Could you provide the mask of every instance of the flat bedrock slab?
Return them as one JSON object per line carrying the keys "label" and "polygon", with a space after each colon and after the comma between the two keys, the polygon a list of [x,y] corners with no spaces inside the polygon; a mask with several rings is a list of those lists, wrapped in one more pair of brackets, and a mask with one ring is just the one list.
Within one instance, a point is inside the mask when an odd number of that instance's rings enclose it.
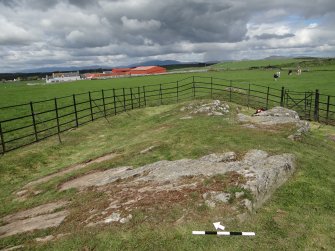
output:
{"label": "flat bedrock slab", "polygon": [[61,190],[65,190],[71,188],[83,189],[89,186],[102,186],[116,181],[121,182],[130,182],[133,184],[143,182],[152,182],[161,184],[161,187],[155,187],[156,190],[175,188],[180,187],[180,181],[182,178],[202,175],[208,177],[233,171],[245,177],[246,181],[243,188],[250,190],[255,198],[251,207],[249,204],[247,208],[257,208],[265,201],[269,198],[273,191],[285,182],[295,169],[293,154],[285,154],[270,156],[267,152],[260,150],[252,150],[247,152],[241,160],[235,160],[236,154],[231,152],[220,154],[204,156],[198,160],[186,159],[171,161],[163,160],[134,169],[130,167],[124,167],[114,168],[106,171],[89,174],[67,182],[61,186]]}
{"label": "flat bedrock slab", "polygon": [[64,220],[69,213],[67,213],[69,212],[64,210],[55,213],[43,215],[41,215],[34,217],[21,220],[17,220],[3,226],[0,226],[0,238],[1,238],[17,234],[35,230],[40,229],[44,229],[52,227],[56,227],[60,225]]}

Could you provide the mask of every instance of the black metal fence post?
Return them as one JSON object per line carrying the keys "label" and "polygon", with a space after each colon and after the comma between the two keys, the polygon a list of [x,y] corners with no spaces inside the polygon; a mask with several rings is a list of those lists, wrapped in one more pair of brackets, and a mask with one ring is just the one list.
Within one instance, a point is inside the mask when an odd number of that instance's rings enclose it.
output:
{"label": "black metal fence post", "polygon": [[78,119],[77,109],[76,105],[76,101],[75,94],[73,94],[73,101],[74,109],[75,117],[76,127],[78,127],[79,126]]}
{"label": "black metal fence post", "polygon": [[328,94],[327,101],[326,116],[326,124],[328,124],[329,119],[329,115],[330,101],[330,97]]}
{"label": "black metal fence post", "polygon": [[38,137],[36,124],[35,115],[33,107],[33,103],[31,101],[30,103],[31,113],[33,125],[35,137],[35,141],[38,141]]}
{"label": "black metal fence post", "polygon": [[117,113],[116,104],[116,96],[115,89],[113,89],[113,99],[114,111],[114,115],[118,114]]}
{"label": "black metal fence post", "polygon": [[315,94],[315,98],[314,113],[314,119],[315,121],[319,121],[319,91],[320,90],[316,89]]}
{"label": "black metal fence post", "polygon": [[147,103],[146,96],[145,86],[143,86],[143,90],[144,100],[144,105],[146,108]]}
{"label": "black metal fence post", "polygon": [[59,142],[62,143],[60,136],[60,127],[59,116],[58,109],[57,98],[54,98],[55,111],[56,115],[57,132],[58,136]]}
{"label": "black metal fence post", "polygon": [[124,111],[126,111],[126,101],[125,92],[125,88],[123,88],[123,103]]}
{"label": "black metal fence post", "polygon": [[194,82],[193,84],[193,96],[194,100],[196,96],[196,86]]}
{"label": "black metal fence post", "polygon": [[2,125],[0,121],[0,137],[2,148],[2,152],[0,153],[4,154],[6,151],[4,137],[2,129]]}
{"label": "black metal fence post", "polygon": [[131,109],[134,109],[133,100],[133,92],[131,87],[130,89],[131,103]]}
{"label": "black metal fence post", "polygon": [[104,117],[106,117],[106,108],[105,99],[104,90],[102,90],[102,99],[103,105]]}
{"label": "black metal fence post", "polygon": [[90,91],[88,92],[89,96],[89,102],[90,106],[91,120],[92,122],[94,120],[93,113],[92,100],[91,96],[91,92]]}
{"label": "black metal fence post", "polygon": [[266,111],[268,109],[269,99],[269,92],[270,88],[268,87],[267,88],[266,104]]}
{"label": "black metal fence post", "polygon": [[285,91],[284,87],[282,87],[281,92],[280,106],[283,107],[284,105],[284,99]]}
{"label": "black metal fence post", "polygon": [[248,86],[248,92],[247,96],[248,94],[247,99],[247,106],[249,109],[250,105],[250,98],[251,86],[249,81]]}

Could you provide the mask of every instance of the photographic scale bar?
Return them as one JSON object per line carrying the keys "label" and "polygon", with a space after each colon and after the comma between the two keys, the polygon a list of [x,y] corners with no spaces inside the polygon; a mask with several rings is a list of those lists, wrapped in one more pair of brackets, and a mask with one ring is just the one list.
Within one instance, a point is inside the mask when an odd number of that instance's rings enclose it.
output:
{"label": "photographic scale bar", "polygon": [[255,232],[234,232],[216,231],[192,231],[192,234],[195,235],[215,235],[232,236],[255,236]]}

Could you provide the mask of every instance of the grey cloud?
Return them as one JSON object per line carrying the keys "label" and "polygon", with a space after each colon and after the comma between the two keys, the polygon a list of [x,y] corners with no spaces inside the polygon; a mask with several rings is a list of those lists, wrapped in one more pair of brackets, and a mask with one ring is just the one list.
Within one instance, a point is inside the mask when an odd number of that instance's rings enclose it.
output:
{"label": "grey cloud", "polygon": [[[335,36],[332,27],[335,17],[335,2],[331,0],[321,0],[317,2],[293,2],[289,0],[275,1],[255,0],[247,2],[240,0],[169,0],[165,1],[149,0],[48,0],[0,0],[0,23],[6,25],[0,28],[0,51],[12,51],[23,55],[19,62],[12,60],[10,56],[0,62],[0,70],[9,65],[16,65],[20,67],[26,63],[56,64],[78,62],[83,65],[87,62],[102,61],[113,63],[126,62],[138,59],[160,57],[191,58],[193,54],[199,61],[205,60],[246,57],[256,57],[257,53],[261,55],[275,49],[280,53],[308,50],[315,48],[316,53],[326,47],[328,55],[333,47],[321,46],[327,44],[334,44]],[[290,26],[278,33],[272,35],[272,26],[265,31],[261,28],[250,35],[250,23],[256,27],[263,27],[262,24],[273,25],[276,32],[275,24],[288,21]],[[320,29],[319,33],[309,30],[304,33],[296,33],[315,20],[319,25],[314,29]],[[291,44],[286,44],[285,38],[289,38]],[[39,49],[46,53],[36,53]],[[308,39],[299,39],[306,35]]]}
{"label": "grey cloud", "polygon": [[96,1],[86,0],[68,0],[70,4],[74,5],[78,7],[87,7],[96,5],[97,3]]}
{"label": "grey cloud", "polygon": [[[156,4],[152,1],[145,5],[139,7],[135,10],[126,6],[124,10],[129,14],[121,18],[114,8],[110,14],[107,10],[107,17],[114,23],[120,23],[118,28],[122,31],[128,32],[120,21],[124,17],[131,20],[136,17],[141,17],[144,23],[150,20],[155,20],[161,23],[160,32],[149,32],[144,29],[133,30],[131,34],[139,34],[161,44],[166,44],[178,41],[209,42],[217,41],[228,42],[240,41],[244,38],[246,31],[247,15],[240,13],[229,3],[220,3],[216,1],[209,1],[205,2],[204,1],[170,1]],[[124,35],[120,35],[120,38],[124,39]],[[150,7],[150,12],[146,11]]]}
{"label": "grey cloud", "polygon": [[280,35],[267,33],[263,33],[263,34],[255,36],[255,38],[262,40],[275,39],[283,39],[291,37],[294,37],[295,35],[291,33],[288,33]]}

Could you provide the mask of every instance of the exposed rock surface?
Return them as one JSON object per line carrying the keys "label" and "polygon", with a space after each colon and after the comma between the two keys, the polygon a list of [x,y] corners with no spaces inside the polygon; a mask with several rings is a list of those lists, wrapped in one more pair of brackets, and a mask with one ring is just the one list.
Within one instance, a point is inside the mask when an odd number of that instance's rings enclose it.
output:
{"label": "exposed rock surface", "polygon": [[66,190],[70,188],[76,188],[80,189],[91,186],[101,186],[112,182],[124,176],[125,173],[129,173],[129,170],[132,170],[132,167],[128,166],[124,167],[120,167],[111,169],[104,171],[100,171],[85,175],[65,183],[62,185],[60,190]]}
{"label": "exposed rock surface", "polygon": [[38,229],[44,229],[59,226],[63,221],[69,213],[65,210],[54,212],[66,206],[70,202],[64,201],[59,201],[46,204],[40,206],[3,217],[1,220],[5,225],[0,226],[0,238],[20,233],[31,231]]}
{"label": "exposed rock surface", "polygon": [[[293,155],[289,154],[270,156],[266,152],[259,150],[251,150],[240,160],[236,160],[236,154],[232,152],[221,154],[214,154],[202,157],[198,160],[186,159],[171,161],[163,160],[134,169],[127,167],[121,167],[80,177],[76,180],[68,181],[61,186],[61,190],[65,190],[71,188],[83,189],[89,186],[96,186],[102,191],[106,191],[110,197],[110,205],[101,212],[96,212],[87,222],[89,226],[93,226],[92,221],[97,223],[110,222],[120,222],[128,217],[133,208],[137,208],[147,204],[151,205],[156,198],[165,198],[167,202],[172,202],[176,199],[187,195],[182,195],[186,190],[189,193],[193,191],[204,191],[202,196],[204,204],[210,207],[216,207],[218,203],[228,203],[232,195],[228,192],[219,191],[214,189],[210,190],[203,189],[203,177],[212,177],[216,175],[229,174],[234,174],[235,178],[231,179],[230,185],[239,187],[241,191],[237,193],[232,193],[234,197],[242,201],[242,205],[250,211],[261,206],[263,202],[267,200],[275,189],[284,183],[293,172],[295,168]],[[247,190],[254,196],[252,201],[244,197]],[[105,215],[110,215],[107,219]],[[174,200],[173,196],[177,196]]]}
{"label": "exposed rock surface", "polygon": [[151,146],[141,151],[140,154],[145,154],[151,151],[157,147],[155,146]]}
{"label": "exposed rock surface", "polygon": [[[103,162],[114,158],[118,155],[114,153],[110,153],[103,156],[99,157],[98,158],[89,160],[83,163],[77,164],[74,165],[55,173],[48,175],[44,177],[31,182],[30,182],[24,186],[24,188],[28,188],[39,184],[44,183],[56,177],[60,177],[68,173],[84,168],[91,164]],[[25,189],[16,193],[19,196],[25,195],[27,190]]]}
{"label": "exposed rock surface", "polygon": [[218,154],[215,153],[204,156],[201,158],[200,159],[201,161],[216,162],[224,162],[235,161],[236,159],[236,154],[233,152],[226,152],[228,153]]}
{"label": "exposed rock surface", "polygon": [[[83,190],[88,187],[95,187],[106,194],[107,202],[102,208],[85,212],[85,220],[80,223],[89,226],[95,226],[101,224],[123,224],[132,220],[132,211],[140,209],[151,210],[156,207],[167,208],[176,203],[184,203],[191,198],[190,194],[199,194],[198,202],[211,208],[226,204],[226,207],[243,208],[247,211],[252,211],[260,206],[271,196],[272,192],[285,182],[293,172],[295,168],[293,154],[284,154],[271,156],[262,150],[250,150],[243,157],[239,157],[233,152],[211,154],[198,159],[184,159],[172,161],[163,160],[137,168],[127,167],[120,167],[88,174],[66,182],[60,186],[60,190],[66,190],[72,188]],[[50,203],[4,217],[0,220],[6,225],[0,226],[0,238],[37,229],[43,229],[59,226],[70,213],[66,210],[60,210],[69,204],[65,201]],[[47,241],[54,238],[49,237],[38,241]],[[231,206],[232,200],[239,205]],[[211,179],[218,179],[212,183]]]}
{"label": "exposed rock surface", "polygon": [[280,107],[274,107],[272,109],[255,114],[252,116],[250,116],[240,113],[237,116],[238,121],[244,123],[244,127],[251,128],[258,128],[254,125],[265,126],[269,126],[287,124],[294,124],[298,129],[294,134],[289,136],[290,139],[295,140],[299,139],[302,135],[307,133],[310,129],[310,122],[300,120],[298,113],[292,110],[286,108]]}
{"label": "exposed rock surface", "polygon": [[223,103],[222,104],[220,100],[214,100],[213,102],[209,103],[195,103],[189,104],[189,105],[182,108],[181,109],[182,112],[187,111],[191,114],[206,114],[209,116],[222,116],[225,114],[229,113],[229,110],[230,108],[228,104]]}
{"label": "exposed rock surface", "polygon": [[255,114],[252,116],[245,115],[240,113],[238,115],[238,120],[241,122],[245,122],[264,125],[274,125],[292,123],[299,123],[300,119],[298,113],[292,110],[286,109],[288,108],[278,107],[271,108],[272,109]]}

